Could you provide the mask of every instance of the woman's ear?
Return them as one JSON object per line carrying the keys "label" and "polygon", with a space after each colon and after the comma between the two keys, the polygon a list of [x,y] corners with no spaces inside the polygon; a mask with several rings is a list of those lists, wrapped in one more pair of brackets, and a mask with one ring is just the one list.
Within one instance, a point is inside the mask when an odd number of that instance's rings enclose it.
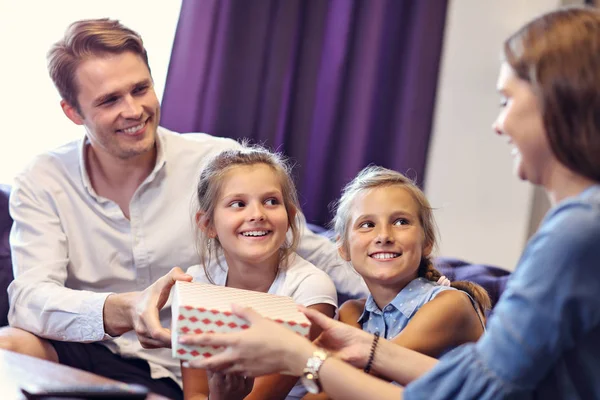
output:
{"label": "woman's ear", "polygon": [[211,222],[208,217],[204,211],[198,211],[195,216],[196,224],[199,229],[210,238],[214,238],[216,235],[212,226]]}

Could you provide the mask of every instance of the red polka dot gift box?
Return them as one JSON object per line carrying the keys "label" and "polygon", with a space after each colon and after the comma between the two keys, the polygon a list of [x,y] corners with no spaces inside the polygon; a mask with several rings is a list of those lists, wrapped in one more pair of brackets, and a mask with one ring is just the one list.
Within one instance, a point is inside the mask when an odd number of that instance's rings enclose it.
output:
{"label": "red polka dot gift box", "polygon": [[209,357],[225,349],[209,346],[191,346],[178,343],[178,337],[183,334],[225,332],[237,331],[249,328],[249,322],[231,313],[231,305],[235,304],[252,308],[260,314],[277,322],[305,337],[309,337],[310,322],[302,312],[298,311],[296,303],[290,297],[201,283],[177,281],[173,289],[172,306],[172,353],[173,357],[186,360],[200,356]]}

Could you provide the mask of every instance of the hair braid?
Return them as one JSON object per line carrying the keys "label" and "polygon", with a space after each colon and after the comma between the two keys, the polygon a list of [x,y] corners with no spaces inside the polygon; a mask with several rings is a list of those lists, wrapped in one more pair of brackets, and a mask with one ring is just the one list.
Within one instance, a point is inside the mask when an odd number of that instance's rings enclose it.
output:
{"label": "hair braid", "polygon": [[[487,310],[491,309],[491,301],[488,293],[481,285],[468,281],[451,281],[451,287],[466,293],[473,299],[484,322],[486,313]],[[433,263],[427,258],[422,258],[418,271],[418,276],[434,282],[438,281],[442,275],[433,265]]]}

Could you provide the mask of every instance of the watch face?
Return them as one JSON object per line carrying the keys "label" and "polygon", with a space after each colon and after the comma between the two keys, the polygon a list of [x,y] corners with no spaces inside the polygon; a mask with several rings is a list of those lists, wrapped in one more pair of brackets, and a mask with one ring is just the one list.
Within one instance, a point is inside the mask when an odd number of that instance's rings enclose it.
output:
{"label": "watch face", "polygon": [[308,392],[312,394],[316,394],[320,393],[320,389],[318,384],[317,383],[314,379],[314,375],[310,373],[305,373],[301,378],[301,382]]}

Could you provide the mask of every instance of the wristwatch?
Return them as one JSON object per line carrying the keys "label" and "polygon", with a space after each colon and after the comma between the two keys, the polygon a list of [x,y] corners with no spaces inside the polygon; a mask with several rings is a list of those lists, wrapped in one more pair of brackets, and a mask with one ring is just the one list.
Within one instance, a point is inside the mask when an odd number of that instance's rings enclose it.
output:
{"label": "wristwatch", "polygon": [[308,392],[312,394],[319,394],[322,390],[322,386],[319,380],[319,371],[322,365],[328,356],[327,352],[321,349],[316,349],[313,354],[308,360],[306,366],[303,371],[303,374],[301,378],[301,382]]}

